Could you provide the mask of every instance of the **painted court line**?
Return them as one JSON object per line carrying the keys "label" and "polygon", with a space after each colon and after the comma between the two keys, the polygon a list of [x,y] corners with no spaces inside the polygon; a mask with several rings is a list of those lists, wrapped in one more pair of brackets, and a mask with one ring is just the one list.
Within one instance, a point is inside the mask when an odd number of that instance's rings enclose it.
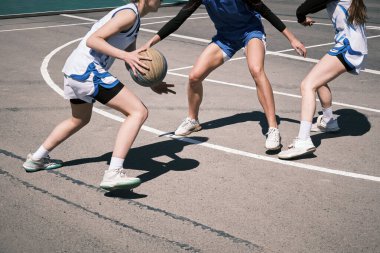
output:
{"label": "painted court line", "polygon": [[[228,82],[215,80],[207,78],[206,77],[205,81],[216,84],[220,84],[230,86],[247,89],[254,90],[256,90],[256,87],[254,87]],[[363,110],[378,113],[380,113],[380,110],[372,108],[360,106],[349,104],[338,102],[331,102],[335,105],[337,105],[352,108]],[[297,98],[303,98],[299,95],[275,91],[272,92],[275,94],[280,95]],[[188,75],[171,72],[173,70],[169,70],[167,74],[168,74],[181,77],[188,78]],[[319,101],[319,99],[316,100]]]}
{"label": "painted court line", "polygon": [[[87,18],[74,15],[66,14],[61,14],[61,16],[72,18],[88,21],[91,21],[96,22],[97,20],[95,19]],[[154,24],[166,23],[169,21],[167,20],[163,20],[165,21],[160,21],[148,23],[141,24],[141,26],[149,25]],[[192,20],[208,18],[208,16],[203,16],[201,17],[192,17],[188,18],[188,20]],[[157,18],[162,18],[160,17],[154,17]],[[141,19],[144,20],[144,18]]]}
{"label": "painted court line", "polygon": [[76,26],[89,24],[93,24],[93,22],[87,22],[85,23],[68,24],[62,25],[55,25],[51,26],[37,27],[24,28],[14,29],[4,30],[0,30],[0,32],[5,32],[22,31],[28,30],[43,29],[50,28],[63,27]]}
{"label": "painted court line", "polygon": [[[301,56],[298,56],[281,53],[290,50],[295,50],[293,49],[285,49],[287,50],[276,51],[278,52],[268,51],[266,52],[267,54],[279,56],[292,59],[304,61],[309,62],[316,63],[320,60],[309,58],[305,58]],[[338,105],[357,109],[374,112],[379,113],[380,110],[373,108],[355,105],[348,104],[340,102],[333,102],[334,105]],[[176,34],[172,33],[174,34],[169,35],[169,36],[201,42],[206,43],[211,42],[209,40]],[[228,85],[242,88],[253,89],[255,90],[256,88],[248,86],[237,84],[230,83],[208,79],[204,80],[215,83]],[[274,94],[286,96],[290,97],[301,98],[301,96],[283,92],[273,91]],[[374,74],[380,75],[380,71],[374,70],[366,69],[362,71]],[[189,77],[186,75],[179,74],[171,72],[174,70],[169,70],[168,73],[170,75],[175,75],[183,77]],[[151,33],[156,33],[158,31],[144,28],[141,28],[140,30]],[[240,57],[231,60],[244,59],[246,57]],[[380,35],[368,37],[371,38],[380,37]],[[313,45],[309,47],[317,47],[318,45]],[[68,15],[71,17],[76,17],[78,16]],[[327,45],[325,43],[318,46]],[[190,67],[184,67],[181,69],[188,68]],[[62,14],[65,15],[67,14]],[[83,17],[78,17],[81,18]]]}
{"label": "painted court line", "polygon": [[[212,149],[222,151],[228,153],[261,160],[275,163],[290,166],[297,168],[331,174],[343,176],[377,182],[380,182],[380,177],[338,170],[317,166],[305,164],[297,162],[280,160],[275,158],[270,157],[247,152],[234,149],[210,143],[203,143],[190,138],[177,137],[170,135],[168,137],[182,141],[199,145]],[[55,49],[48,54],[44,59],[41,65],[40,70],[43,77],[46,83],[55,91],[63,97],[63,91],[59,87],[51,78],[48,69],[49,62],[54,55],[62,49],[80,40],[81,38],[69,42]],[[115,120],[121,122],[125,120],[120,117],[107,112],[95,107],[94,106],[94,111],[104,116]],[[165,136],[166,133],[156,129],[143,125],[142,129],[148,132],[161,136]]]}
{"label": "painted court line", "polygon": [[[380,30],[380,27],[378,26],[366,26],[366,29],[369,30]],[[330,23],[323,23],[317,22],[313,24],[313,26],[317,25],[326,26],[332,26],[332,24]],[[298,21],[294,20],[282,20],[280,21],[291,23],[298,23]]]}

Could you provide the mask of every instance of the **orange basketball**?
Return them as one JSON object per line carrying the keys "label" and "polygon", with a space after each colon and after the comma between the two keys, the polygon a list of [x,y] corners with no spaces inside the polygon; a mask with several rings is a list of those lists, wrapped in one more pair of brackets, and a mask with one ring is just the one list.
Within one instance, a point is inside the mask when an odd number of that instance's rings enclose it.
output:
{"label": "orange basketball", "polygon": [[150,87],[156,84],[161,82],[165,77],[167,72],[167,62],[163,54],[159,51],[153,48],[148,48],[147,50],[139,53],[140,55],[149,57],[153,60],[150,61],[146,60],[142,60],[143,63],[149,67],[149,71],[146,71],[144,75],[137,71],[137,75],[136,77],[130,67],[126,62],[126,66],[133,80],[140,85],[147,87]]}

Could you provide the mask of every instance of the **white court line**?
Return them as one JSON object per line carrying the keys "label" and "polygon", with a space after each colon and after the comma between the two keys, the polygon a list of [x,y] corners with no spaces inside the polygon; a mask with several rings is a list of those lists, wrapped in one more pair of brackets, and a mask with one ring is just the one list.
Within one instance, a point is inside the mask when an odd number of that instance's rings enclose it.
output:
{"label": "white court line", "polygon": [[[212,149],[217,150],[228,153],[261,160],[275,163],[294,167],[302,169],[343,176],[377,182],[380,182],[380,177],[338,170],[317,166],[305,164],[299,162],[287,161],[281,160],[267,156],[260,155],[243,151],[238,150],[214,144],[201,142],[190,138],[176,137],[171,135],[167,137],[179,140],[185,142],[195,144]],[[55,91],[63,97],[63,91],[59,87],[51,78],[48,69],[49,62],[54,55],[65,47],[70,45],[82,39],[80,38],[69,42],[55,49],[48,54],[44,59],[41,65],[40,70],[43,77],[46,83]],[[125,120],[120,117],[107,112],[95,107],[94,106],[93,110],[98,113],[104,116],[115,120],[121,122]],[[166,134],[166,133],[156,129],[143,125],[142,128],[145,131],[161,136]]]}
{"label": "white court line", "polygon": [[[221,81],[206,78],[205,81],[217,84],[221,84],[229,86],[253,90],[256,90],[256,87],[253,87],[234,83]],[[332,104],[337,105],[345,107],[358,109],[368,111],[379,113],[380,113],[380,110],[372,108],[360,106],[349,104],[338,102],[333,101]],[[299,95],[275,91],[272,92],[275,94],[280,95],[297,98],[303,98]],[[181,77],[188,78],[188,75],[170,72],[177,69],[172,69],[174,70],[170,70],[166,73],[168,74]],[[319,101],[319,98],[315,100]]]}
{"label": "white court line", "polygon": [[88,22],[86,23],[79,23],[73,24],[57,25],[50,26],[38,27],[23,28],[17,29],[1,30],[0,31],[1,32],[6,32],[21,31],[28,30],[43,29],[50,28],[63,27],[76,26],[80,25],[93,24],[93,22]]}
{"label": "white court line", "polygon": [[[369,30],[380,30],[380,27],[378,26],[366,26],[366,29]],[[323,23],[317,22],[312,25],[331,26],[333,25],[330,23]],[[298,23],[298,21],[294,20],[280,20],[284,22],[294,23]]]}
{"label": "white court line", "polygon": [[[146,17],[140,19],[142,20],[157,19],[168,18],[172,18],[176,16],[177,15],[169,15],[171,16],[167,16],[151,17]],[[208,16],[208,13],[195,13],[190,16],[206,15]]]}
{"label": "white court line", "polygon": [[[96,22],[97,20],[95,19],[87,18],[74,15],[66,14],[59,14],[62,16],[72,18],[83,20]],[[163,20],[165,21],[160,21],[149,23],[140,24],[142,25],[140,26],[155,24],[163,23],[167,23],[169,20]],[[188,20],[192,20],[199,19],[210,18],[207,16],[204,16],[200,17],[193,17],[186,19]],[[193,13],[192,17],[194,15]],[[159,18],[157,17],[156,17],[154,18]],[[144,19],[143,17],[142,19]]]}
{"label": "white court line", "polygon": [[[288,49],[275,52],[271,51],[267,51],[266,54],[274,55],[298,60],[316,63],[320,60],[310,58],[306,58],[299,56],[290,55],[281,53],[282,52],[290,50],[295,50],[293,49]],[[334,105],[339,105],[352,108],[375,112],[379,113],[380,110],[372,108],[354,105],[338,102],[333,102]],[[194,37],[175,34],[174,33],[169,36],[201,42],[209,44],[210,40],[203,39]],[[252,89],[256,88],[238,84],[234,84],[225,82],[217,81],[210,79],[204,79],[210,82],[228,85],[238,87]],[[301,98],[301,96],[288,93],[273,91],[274,94],[282,95],[297,98]],[[380,75],[380,71],[374,70],[365,69],[364,72]],[[151,33],[157,33],[157,31],[149,29],[141,28],[140,30]],[[169,70],[167,74],[180,76],[185,77],[189,76],[170,72],[174,70]],[[315,47],[319,46],[326,45],[326,43],[324,44],[314,45],[309,47]],[[243,59],[246,57],[238,57],[240,58],[235,58],[230,61],[235,60]],[[379,37],[379,35],[368,37],[371,38]],[[189,68],[188,66],[180,69]],[[69,15],[72,16],[74,15]]]}

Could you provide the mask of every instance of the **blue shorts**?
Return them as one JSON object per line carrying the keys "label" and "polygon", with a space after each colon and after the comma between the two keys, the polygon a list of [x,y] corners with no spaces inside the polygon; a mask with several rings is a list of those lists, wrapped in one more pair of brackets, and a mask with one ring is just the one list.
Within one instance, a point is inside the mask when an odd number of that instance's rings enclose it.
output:
{"label": "blue shorts", "polygon": [[264,46],[266,46],[266,39],[265,34],[261,31],[253,31],[251,32],[246,32],[244,35],[243,39],[237,40],[231,40],[217,34],[212,39],[212,43],[214,43],[219,46],[222,50],[224,55],[224,59],[225,61],[230,59],[237,51],[244,47],[245,48],[250,40],[254,38],[256,38],[260,40],[264,43]]}

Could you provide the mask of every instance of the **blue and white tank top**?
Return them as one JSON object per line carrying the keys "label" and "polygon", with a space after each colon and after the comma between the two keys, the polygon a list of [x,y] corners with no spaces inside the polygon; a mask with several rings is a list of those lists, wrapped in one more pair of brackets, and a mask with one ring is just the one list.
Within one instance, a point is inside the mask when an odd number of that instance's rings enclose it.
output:
{"label": "blue and white tank top", "polygon": [[137,19],[131,28],[127,30],[113,35],[107,39],[107,42],[118,49],[124,50],[136,40],[140,25],[140,18],[137,7],[134,3],[131,3],[117,8],[111,11],[101,19],[94,24],[90,30],[81,41],[77,48],[73,51],[66,61],[62,71],[66,75],[79,80],[86,80],[93,73],[101,73],[108,70],[114,62],[115,58],[96,51],[86,46],[86,42],[89,37],[101,27],[116,15],[117,12],[126,9],[131,9],[136,13]]}
{"label": "blue and white tank top", "polygon": [[365,30],[365,24],[349,24],[347,20],[349,15],[348,10],[351,4],[351,0],[336,0],[328,3],[326,7],[328,14],[332,21],[335,31],[335,47],[328,52],[333,55],[348,51],[349,54],[354,55],[364,55],[368,53],[367,44],[367,40]]}
{"label": "blue and white tank top", "polygon": [[261,20],[261,15],[254,11],[249,9],[245,2],[241,0],[203,0],[202,3],[204,4],[209,15],[214,24],[219,36],[234,40],[238,40],[243,38],[245,33],[253,31],[260,31],[264,33],[264,29]]}

